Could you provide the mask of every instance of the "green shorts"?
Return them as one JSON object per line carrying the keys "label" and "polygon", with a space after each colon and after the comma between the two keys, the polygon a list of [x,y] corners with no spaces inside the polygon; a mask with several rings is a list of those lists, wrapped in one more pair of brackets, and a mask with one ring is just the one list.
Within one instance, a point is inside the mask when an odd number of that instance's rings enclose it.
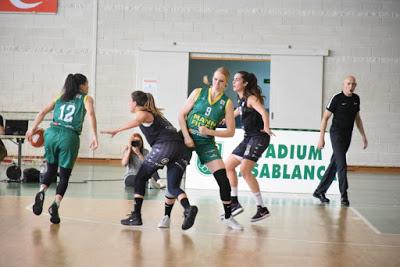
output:
{"label": "green shorts", "polygon": [[80,139],[78,134],[72,130],[60,127],[51,127],[46,130],[44,135],[45,143],[45,158],[49,164],[56,164],[60,167],[72,169],[77,158],[80,145]]}
{"label": "green shorts", "polygon": [[205,144],[195,144],[195,150],[198,156],[201,163],[204,164],[205,164],[214,160],[218,159],[222,159],[220,152],[217,147],[215,143],[207,143]]}

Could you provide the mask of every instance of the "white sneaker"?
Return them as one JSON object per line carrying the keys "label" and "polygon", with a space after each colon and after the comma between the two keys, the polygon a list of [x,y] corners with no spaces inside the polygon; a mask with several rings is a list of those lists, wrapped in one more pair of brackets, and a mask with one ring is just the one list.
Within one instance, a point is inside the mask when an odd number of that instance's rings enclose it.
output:
{"label": "white sneaker", "polygon": [[160,179],[155,182],[159,185],[160,190],[161,189],[167,188],[166,187],[166,183]]}
{"label": "white sneaker", "polygon": [[151,189],[160,189],[160,185],[158,184],[154,178],[150,178],[148,182],[148,188]]}
{"label": "white sneaker", "polygon": [[241,226],[231,215],[231,217],[227,219],[223,219],[222,222],[228,227],[234,230],[243,230],[242,224]]}
{"label": "white sneaker", "polygon": [[169,228],[170,226],[170,217],[168,215],[164,215],[161,220],[158,224],[158,228]]}

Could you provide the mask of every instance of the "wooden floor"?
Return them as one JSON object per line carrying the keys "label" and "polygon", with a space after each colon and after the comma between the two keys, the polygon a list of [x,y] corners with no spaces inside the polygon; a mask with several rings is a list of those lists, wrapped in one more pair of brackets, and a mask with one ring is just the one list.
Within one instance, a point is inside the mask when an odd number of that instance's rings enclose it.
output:
{"label": "wooden floor", "polygon": [[147,190],[146,197],[143,207],[143,227],[124,227],[119,222],[132,208],[132,189],[125,189],[121,179],[124,169],[118,166],[88,165],[77,165],[72,175],[66,196],[60,208],[61,225],[51,225],[46,211],[54,196],[54,185],[50,188],[46,196],[44,213],[40,216],[35,216],[30,208],[39,185],[4,183],[5,164],[0,164],[0,267],[46,267],[105,266],[109,267],[130,266],[287,266],[319,266],[362,266],[381,267],[400,266],[400,178],[399,174],[349,173],[349,180],[351,208],[341,208],[339,196],[330,196],[331,204],[323,206],[309,194],[296,194],[263,193],[264,200],[273,216],[257,223],[250,223],[250,217],[255,213],[255,204],[250,193],[240,192],[240,200],[245,209],[244,213],[237,216],[237,220],[245,227],[243,231],[228,230],[218,219],[223,210],[216,191],[202,190],[186,190],[192,203],[200,208],[194,227],[186,231],[181,231],[182,209],[179,204],[174,206],[171,228],[166,230],[157,229],[157,225],[163,213],[163,190]]}
{"label": "wooden floor", "polygon": [[[246,212],[236,217],[245,226],[244,231],[227,230],[218,220],[220,209],[218,201],[199,201],[199,215],[194,227],[186,232],[179,229],[182,219],[181,206],[175,205],[172,217],[172,224],[170,230],[160,230],[156,226],[163,212],[162,203],[158,200],[145,200],[143,215],[144,227],[128,227],[120,225],[119,221],[131,207],[131,200],[105,199],[66,198],[60,209],[62,220],[61,225],[52,225],[46,212],[38,217],[33,214],[30,207],[34,197],[8,196],[0,196],[1,219],[0,224],[0,267],[25,266],[49,267],[78,266],[313,266],[400,266],[400,235],[387,235],[377,234],[350,208],[344,208],[334,205],[326,206],[316,205],[286,205],[282,202],[270,205],[272,217],[252,225],[249,220],[254,208],[246,205]],[[46,208],[50,203],[50,197],[45,203]]]}

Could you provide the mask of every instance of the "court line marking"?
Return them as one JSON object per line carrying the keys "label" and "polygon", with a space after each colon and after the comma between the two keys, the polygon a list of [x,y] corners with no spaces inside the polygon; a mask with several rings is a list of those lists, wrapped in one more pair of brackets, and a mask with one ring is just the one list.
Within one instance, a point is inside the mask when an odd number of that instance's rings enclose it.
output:
{"label": "court line marking", "polygon": [[400,234],[394,233],[383,233],[376,228],[373,224],[360,213],[356,208],[350,207],[351,210],[366,224],[373,230],[376,234],[384,236],[400,236]]}
{"label": "court line marking", "polygon": [[351,212],[353,212],[369,227],[372,231],[379,235],[380,235],[383,233],[381,232],[359,212],[356,208],[352,207],[349,208],[353,211]]}
{"label": "court line marking", "polygon": [[[363,247],[372,247],[395,248],[400,248],[400,245],[386,245],[365,243],[351,242],[343,242],[321,241],[301,239],[280,238],[272,237],[262,237],[250,235],[242,234],[244,235],[236,235],[224,233],[203,232],[193,231],[189,232],[177,229],[171,228],[165,229],[161,229],[154,226],[125,226],[118,223],[94,220],[60,216],[63,220],[67,220],[79,222],[97,224],[117,226],[123,229],[130,230],[140,230],[163,231],[170,231],[170,232],[186,234],[191,233],[198,235],[219,236],[226,236],[240,238],[250,239],[254,239],[273,240],[278,241],[297,242],[315,244],[340,245],[356,246]],[[24,208],[28,210],[32,211],[33,202]],[[226,229],[234,233],[241,233],[242,231],[238,230]],[[42,214],[50,216],[48,213],[44,212]]]}

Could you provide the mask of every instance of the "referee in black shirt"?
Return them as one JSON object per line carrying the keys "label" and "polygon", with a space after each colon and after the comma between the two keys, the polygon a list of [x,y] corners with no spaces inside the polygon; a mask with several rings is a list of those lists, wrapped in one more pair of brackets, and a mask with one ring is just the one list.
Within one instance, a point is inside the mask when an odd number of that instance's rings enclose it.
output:
{"label": "referee in black shirt", "polygon": [[317,198],[323,203],[329,203],[329,199],[325,197],[325,194],[335,177],[336,172],[338,174],[339,186],[341,197],[341,204],[344,206],[349,206],[349,202],[347,192],[348,187],[346,154],[350,145],[354,123],[355,120],[358,129],[362,137],[363,145],[364,150],[368,144],[363,125],[359,112],[360,110],[360,99],[358,95],[354,93],[357,84],[354,76],[349,76],[344,79],[343,91],[333,96],[327,106],[322,119],[320,129],[320,136],[318,146],[319,150],[323,148],[325,144],[324,136],[328,121],[332,114],[334,114],[330,131],[330,136],[333,150],[333,154],[329,165],[317,188],[313,194],[313,196]]}

